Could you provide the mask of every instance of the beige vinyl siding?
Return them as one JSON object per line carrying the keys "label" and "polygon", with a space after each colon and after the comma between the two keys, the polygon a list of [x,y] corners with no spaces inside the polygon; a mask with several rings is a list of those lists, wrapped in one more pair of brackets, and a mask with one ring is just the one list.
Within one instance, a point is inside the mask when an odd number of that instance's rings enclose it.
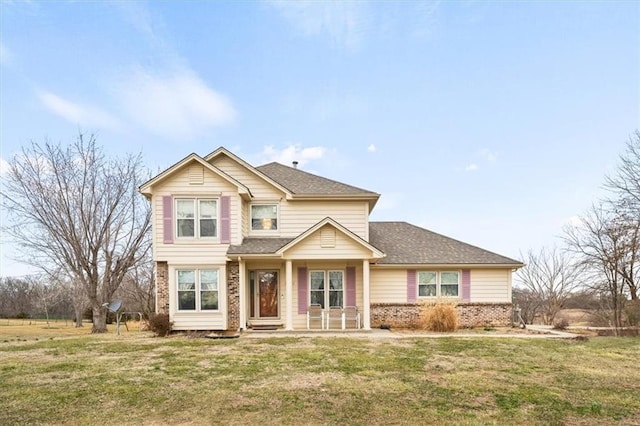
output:
{"label": "beige vinyl siding", "polygon": [[[343,270],[345,273],[345,302],[346,300],[346,270],[347,266],[355,266],[356,270],[356,305],[359,309],[362,322],[363,298],[362,289],[363,285],[362,281],[363,275],[361,262],[332,262],[313,261],[301,263],[295,262],[293,264],[293,328],[297,330],[303,330],[307,328],[306,318],[306,314],[298,314],[298,267],[307,267],[307,273],[311,270]],[[282,281],[284,286],[284,274]],[[282,317],[284,321],[284,311]],[[307,301],[309,296],[307,294]],[[306,311],[306,307],[303,309]],[[283,302],[285,301],[281,298]]]}
{"label": "beige vinyl siding", "polygon": [[213,160],[212,164],[249,188],[255,200],[280,200],[284,195],[284,193],[257,175],[249,171],[244,167],[225,155],[221,155]]}
{"label": "beige vinyl siding", "polygon": [[362,238],[368,241],[368,205],[366,201],[302,201],[283,201],[280,205],[280,224],[279,235],[282,237],[295,237],[327,217],[331,217],[342,225]]}
{"label": "beige vinyl siding", "polygon": [[249,219],[250,203],[243,200],[241,204],[241,217],[240,221],[241,225],[241,234],[243,238],[249,235]]}
{"label": "beige vinyl siding", "polygon": [[511,269],[473,269],[470,273],[470,302],[511,302],[511,291],[510,287],[511,281]]}
{"label": "beige vinyl siding", "polygon": [[218,217],[218,237],[212,240],[200,239],[179,239],[174,237],[174,242],[170,244],[163,244],[163,223],[162,198],[166,195],[171,195],[175,198],[184,197],[197,197],[201,198],[210,197],[218,199],[222,195],[230,195],[231,231],[231,244],[240,244],[242,240],[240,218],[241,200],[236,187],[219,176],[207,170],[204,171],[204,184],[189,184],[190,175],[188,166],[177,172],[169,179],[153,188],[152,206],[153,210],[153,216],[154,256],[156,261],[167,261],[171,263],[204,263],[225,261],[228,244],[219,244],[220,217]]}
{"label": "beige vinyl siding", "polygon": [[[169,265],[169,283],[170,301],[169,306],[170,318],[173,323],[172,329],[177,330],[225,330],[227,327],[227,306],[226,283],[226,268],[224,264],[217,265],[205,264],[193,264],[182,263],[178,265]],[[211,312],[178,312],[177,308],[176,269],[219,269],[219,310]]]}
{"label": "beige vinyl siding", "polygon": [[371,303],[407,303],[407,270],[403,269],[377,269],[371,268],[370,273],[370,297]]}
{"label": "beige vinyl siding", "polygon": [[[363,246],[332,226],[326,225],[313,233],[284,253],[287,258],[294,259],[350,259],[367,257],[372,255],[371,251],[364,248]],[[335,232],[335,246],[326,246],[326,242],[321,237],[324,232]]]}

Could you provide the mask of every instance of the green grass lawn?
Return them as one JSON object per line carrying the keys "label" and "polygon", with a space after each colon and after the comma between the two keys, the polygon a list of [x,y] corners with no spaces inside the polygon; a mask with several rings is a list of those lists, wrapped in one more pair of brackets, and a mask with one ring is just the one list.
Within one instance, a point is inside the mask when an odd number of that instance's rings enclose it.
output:
{"label": "green grass lawn", "polygon": [[13,424],[391,424],[640,424],[640,338],[592,338],[587,341],[509,339],[505,338],[371,339],[335,337],[214,340],[176,336],[160,339],[139,331],[117,335],[50,337],[2,337],[0,328],[0,424]]}

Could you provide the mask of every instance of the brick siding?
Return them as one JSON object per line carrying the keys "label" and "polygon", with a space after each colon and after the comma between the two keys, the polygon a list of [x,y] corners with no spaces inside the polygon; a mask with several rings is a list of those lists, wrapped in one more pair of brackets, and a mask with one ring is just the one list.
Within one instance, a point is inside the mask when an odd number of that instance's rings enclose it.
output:
{"label": "brick siding", "polygon": [[227,315],[228,319],[227,330],[238,330],[240,327],[240,316],[239,283],[239,262],[227,262],[226,272],[227,270]]}
{"label": "brick siding", "polygon": [[157,299],[156,312],[159,313],[169,314],[169,287],[168,262],[156,262],[156,277]]}
{"label": "brick siding", "polygon": [[[459,303],[456,307],[458,312],[459,326],[463,328],[490,326],[511,326],[512,303]],[[409,303],[393,303],[391,304],[381,303],[371,305],[371,328],[379,327],[384,324],[396,328],[416,328],[418,327],[422,305]]]}

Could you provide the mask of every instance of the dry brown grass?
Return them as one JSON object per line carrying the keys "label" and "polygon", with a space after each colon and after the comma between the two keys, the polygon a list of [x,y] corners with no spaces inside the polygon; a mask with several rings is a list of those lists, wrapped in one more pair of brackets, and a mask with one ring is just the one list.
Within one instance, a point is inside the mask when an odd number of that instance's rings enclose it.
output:
{"label": "dry brown grass", "polygon": [[458,314],[456,308],[456,304],[451,302],[446,302],[439,301],[432,303],[424,303],[420,308],[420,328],[430,331],[437,332],[453,332],[457,330],[458,326]]}

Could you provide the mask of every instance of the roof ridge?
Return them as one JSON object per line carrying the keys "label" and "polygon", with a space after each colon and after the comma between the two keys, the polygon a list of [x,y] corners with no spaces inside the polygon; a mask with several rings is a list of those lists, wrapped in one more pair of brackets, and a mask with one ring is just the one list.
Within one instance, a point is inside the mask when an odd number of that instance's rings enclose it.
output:
{"label": "roof ridge", "polygon": [[[359,191],[377,195],[380,195],[373,191],[359,187],[336,180],[300,169],[286,165],[276,161],[272,161],[255,167],[257,169],[263,172],[262,168],[269,166],[276,165],[280,167],[286,168],[288,172],[299,173],[311,176],[340,185]],[[285,187],[287,186],[283,183],[278,181],[276,177],[270,177],[281,185]]]}

